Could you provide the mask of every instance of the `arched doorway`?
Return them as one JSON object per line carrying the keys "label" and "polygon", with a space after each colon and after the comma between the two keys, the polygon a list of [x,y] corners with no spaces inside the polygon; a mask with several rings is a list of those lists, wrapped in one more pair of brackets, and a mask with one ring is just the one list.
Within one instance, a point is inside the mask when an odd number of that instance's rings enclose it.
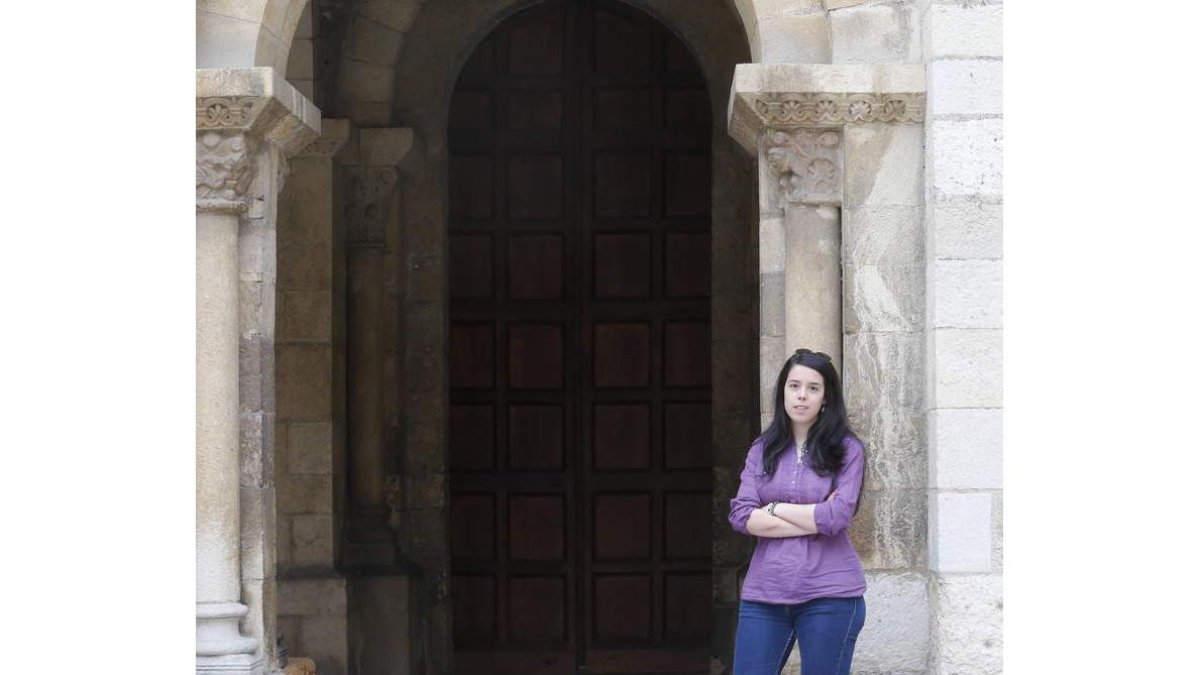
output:
{"label": "arched doorway", "polygon": [[459,77],[449,115],[449,426],[451,595],[453,599],[455,670],[463,673],[708,672],[712,589],[712,486],[710,324],[711,196],[711,123],[709,98],[701,71],[681,41],[642,11],[612,0],[551,1],[511,16],[478,45]]}

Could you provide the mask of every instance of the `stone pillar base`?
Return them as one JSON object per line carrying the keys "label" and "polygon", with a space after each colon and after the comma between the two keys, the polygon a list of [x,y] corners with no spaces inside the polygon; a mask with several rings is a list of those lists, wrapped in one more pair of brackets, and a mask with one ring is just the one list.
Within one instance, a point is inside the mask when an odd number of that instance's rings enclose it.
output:
{"label": "stone pillar base", "polygon": [[210,603],[197,603],[196,609],[197,625],[197,639],[196,648],[198,657],[221,659],[228,657],[242,657],[251,658],[257,649],[258,644],[255,638],[240,635],[239,621],[248,614],[248,607],[240,603],[230,602],[212,602]]}
{"label": "stone pillar base", "polygon": [[196,675],[243,675],[248,674],[259,675],[265,672],[264,664],[261,658],[251,654],[237,654],[221,656],[196,656]]}

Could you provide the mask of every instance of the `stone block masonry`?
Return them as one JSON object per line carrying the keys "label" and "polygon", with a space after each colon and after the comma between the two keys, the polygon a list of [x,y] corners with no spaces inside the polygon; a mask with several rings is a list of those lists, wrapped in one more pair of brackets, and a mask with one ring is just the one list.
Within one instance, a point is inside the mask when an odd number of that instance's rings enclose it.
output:
{"label": "stone block masonry", "polygon": [[[840,364],[851,422],[868,445],[868,479],[851,535],[869,576],[868,606],[879,603],[893,616],[916,616],[916,623],[873,620],[864,630],[856,658],[870,672],[923,672],[929,654],[927,508],[926,340],[925,131],[922,125],[924,81],[921,65],[738,66],[729,132],[749,150],[755,129],[766,127],[760,139],[760,376],[764,423],[770,411],[773,381],[778,363],[786,353],[829,333],[837,346],[828,350]],[[842,9],[844,23],[834,20],[835,57],[879,59],[879,54],[839,52],[836,43],[840,35],[849,44],[852,25],[881,39],[879,43],[859,43],[854,49],[890,50],[879,32],[894,15],[916,16],[911,7],[875,4]],[[822,170],[820,148],[835,147],[842,151],[838,160]],[[816,178],[836,175],[837,189],[822,186]],[[797,672],[794,654],[784,672]],[[826,264],[837,270],[833,275],[819,274]],[[833,227],[816,227],[823,215]]]}
{"label": "stone block masonry", "polygon": [[832,63],[919,63],[921,59],[921,42],[919,14],[913,2],[872,3],[833,9],[828,14]]}
{"label": "stone block masonry", "polygon": [[341,292],[337,240],[334,229],[334,161],[351,130],[346,120],[323,120],[322,135],[291,162],[292,175],[283,195],[278,240],[279,289],[276,307],[278,331],[276,378],[280,456],[276,462],[277,500],[277,538],[279,550],[279,624],[289,653],[310,657],[320,675],[345,675],[349,667],[346,582],[334,571],[339,525],[336,500],[341,432],[341,390],[338,384],[342,367]]}
{"label": "stone block masonry", "polygon": [[1002,406],[1002,203],[1003,199],[1002,38],[1002,4],[930,2],[923,10],[925,57],[929,87],[926,158],[927,332],[929,400],[926,414],[930,436],[929,493],[930,636],[931,646],[927,672],[933,675],[994,675],[1001,672]]}

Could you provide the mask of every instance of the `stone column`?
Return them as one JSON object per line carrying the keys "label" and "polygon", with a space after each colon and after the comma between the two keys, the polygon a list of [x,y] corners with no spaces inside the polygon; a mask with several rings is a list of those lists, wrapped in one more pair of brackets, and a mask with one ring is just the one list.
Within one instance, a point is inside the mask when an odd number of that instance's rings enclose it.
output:
{"label": "stone column", "polygon": [[[736,69],[730,105],[729,132],[746,150],[760,157],[760,258],[762,271],[760,375],[764,425],[770,417],[774,380],[781,360],[792,350],[803,345],[829,352],[840,364],[851,422],[868,447],[868,474],[861,508],[851,531],[868,576],[868,623],[860,639],[854,662],[865,671],[922,672],[929,649],[925,502],[927,446],[924,429],[924,307],[922,210],[924,73],[918,65],[741,64]],[[901,615],[915,617],[906,627],[877,618]]]}
{"label": "stone column", "polygon": [[[262,257],[250,265],[273,284],[273,241],[270,250],[242,251],[239,243],[247,215],[270,220],[274,212],[275,188],[286,157],[315,138],[316,109],[269,68],[236,70],[197,70],[197,411],[197,673],[261,673],[274,667],[274,639],[264,630],[274,612],[272,588],[247,582],[242,563],[258,561],[259,570],[272,573],[274,540],[263,524],[273,513],[273,503],[255,511],[258,536],[246,536],[241,495],[245,469],[243,445],[258,449],[257,465],[271,462],[270,434],[245,428],[241,416],[243,370],[241,352],[244,316],[257,314],[240,301],[246,271],[242,253]],[[273,328],[273,314],[265,323],[267,337]],[[268,383],[267,409],[274,384]],[[250,189],[264,184],[271,187],[265,190]],[[258,583],[269,575],[259,574]]]}
{"label": "stone column", "polygon": [[783,240],[768,242],[774,246],[782,244],[784,275],[784,333],[787,349],[805,347],[827,352],[839,363],[841,354],[841,239],[838,206],[841,201],[842,156],[840,130],[800,128],[793,130],[769,130],[763,134],[760,149],[760,194],[765,198],[759,212],[781,214]]}
{"label": "stone column", "polygon": [[255,672],[261,669],[261,658],[256,656],[259,641],[239,634],[239,623],[249,610],[240,600],[239,411],[238,324],[238,243],[239,215],[246,210],[245,193],[252,175],[254,140],[242,133],[198,132],[197,151],[196,328],[197,466],[196,498],[197,508],[197,670],[207,672]]}
{"label": "stone column", "polygon": [[406,260],[409,251],[402,226],[401,165],[414,146],[414,134],[410,128],[363,128],[352,134],[345,154],[343,177],[346,205],[343,211],[346,247],[348,469],[346,526],[344,532],[342,568],[354,571],[347,580],[348,640],[357,646],[351,665],[362,672],[404,672],[416,649],[410,626],[427,625],[430,617],[421,615],[410,598],[411,569],[396,543],[411,551],[414,539],[400,517],[406,498],[404,444],[406,413],[403,397],[407,387],[404,357],[407,339],[405,298]]}
{"label": "stone column", "polygon": [[388,565],[393,563],[390,492],[398,485],[397,457],[401,435],[399,395],[403,390],[402,328],[403,314],[402,282],[404,249],[399,227],[399,166],[414,144],[411,128],[362,128],[356,133],[347,153],[344,175],[346,200],[345,217],[347,278],[347,370],[348,482],[347,565]]}

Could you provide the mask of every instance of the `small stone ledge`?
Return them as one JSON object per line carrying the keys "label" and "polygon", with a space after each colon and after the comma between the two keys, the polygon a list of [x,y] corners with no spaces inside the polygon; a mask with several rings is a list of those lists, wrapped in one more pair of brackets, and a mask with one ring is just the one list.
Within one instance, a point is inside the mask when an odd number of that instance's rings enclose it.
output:
{"label": "small stone ledge", "polygon": [[321,135],[320,110],[286,81],[282,73],[268,67],[240,69],[197,69],[196,77],[197,131],[241,132],[264,139],[290,157],[302,150]]}
{"label": "small stone ledge", "polygon": [[738,64],[735,70],[728,111],[728,132],[748,153],[758,156],[758,138],[765,130],[792,130],[802,128],[836,128],[851,124],[882,123],[923,123],[926,85],[924,66],[917,64]]}
{"label": "small stone ledge", "polygon": [[340,119],[322,118],[320,122],[321,132],[320,137],[314,140],[298,153],[297,157],[325,159],[332,158],[337,155],[349,139],[352,132],[352,122],[347,119]]}
{"label": "small stone ledge", "polygon": [[407,127],[391,127],[389,128],[361,128],[359,134],[360,162],[365,166],[380,166],[393,167],[398,165],[406,158],[414,143],[414,133],[412,129]]}

